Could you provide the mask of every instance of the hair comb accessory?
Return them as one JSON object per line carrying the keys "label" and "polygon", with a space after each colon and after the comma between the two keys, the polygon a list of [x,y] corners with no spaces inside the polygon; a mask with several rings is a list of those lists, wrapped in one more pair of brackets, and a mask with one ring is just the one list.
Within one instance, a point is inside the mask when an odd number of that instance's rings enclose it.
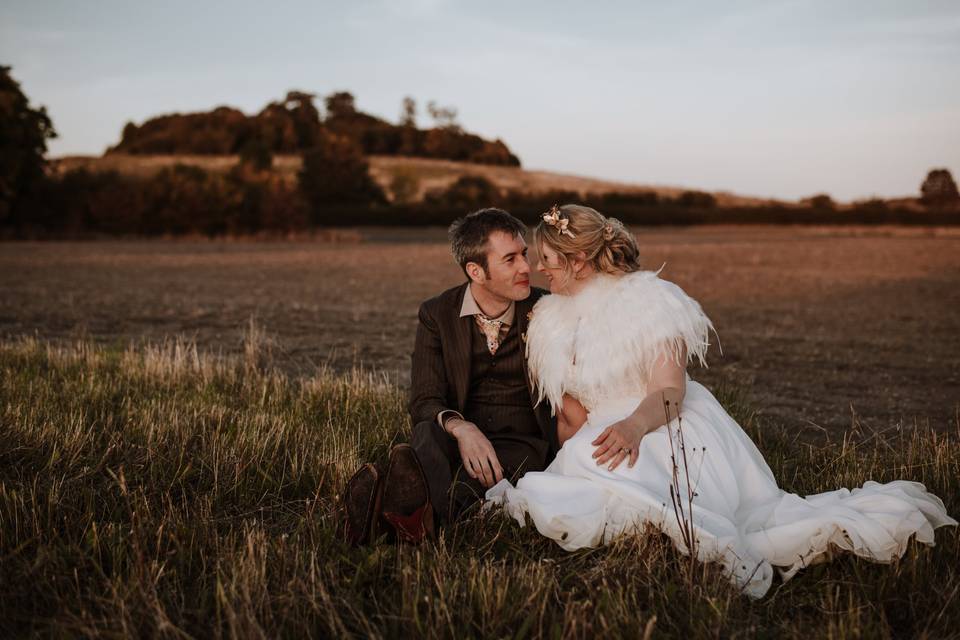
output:
{"label": "hair comb accessory", "polygon": [[608,242],[612,240],[615,234],[613,225],[608,223],[604,225],[603,232],[603,236],[604,240]]}
{"label": "hair comb accessory", "polygon": [[558,206],[556,204],[551,207],[550,211],[542,215],[542,218],[545,223],[557,229],[559,234],[565,234],[572,238],[576,238],[576,236],[568,229],[569,219],[565,217],[561,217],[561,212]]}

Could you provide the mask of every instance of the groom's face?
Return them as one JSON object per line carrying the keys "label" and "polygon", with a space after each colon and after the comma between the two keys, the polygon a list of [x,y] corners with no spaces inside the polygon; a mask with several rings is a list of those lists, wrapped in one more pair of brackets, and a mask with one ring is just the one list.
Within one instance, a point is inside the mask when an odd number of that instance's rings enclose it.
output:
{"label": "groom's face", "polygon": [[495,231],[489,236],[487,254],[487,268],[485,273],[481,271],[479,285],[483,287],[491,294],[502,299],[518,301],[526,299],[530,294],[530,266],[527,260],[527,247],[523,237],[500,231]]}

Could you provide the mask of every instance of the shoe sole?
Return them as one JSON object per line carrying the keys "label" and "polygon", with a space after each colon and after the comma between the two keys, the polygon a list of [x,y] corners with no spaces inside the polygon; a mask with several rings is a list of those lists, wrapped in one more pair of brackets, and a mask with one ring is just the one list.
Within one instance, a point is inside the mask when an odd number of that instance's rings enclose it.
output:
{"label": "shoe sole", "polygon": [[[379,493],[377,489],[380,478],[380,474],[374,465],[368,463],[364,465],[352,476],[348,482],[342,498],[343,508],[346,514],[344,537],[349,544],[358,546],[369,542],[376,515],[379,513],[378,502]],[[355,507],[362,504],[360,509]]]}
{"label": "shoe sole", "polygon": [[[433,534],[433,515],[432,506],[429,501],[429,492],[424,472],[418,458],[410,445],[402,444],[394,447],[391,451],[382,494],[381,507],[385,519],[397,532],[400,538],[408,542],[417,543]],[[413,472],[414,477],[413,482],[398,481],[396,476],[401,464]]]}

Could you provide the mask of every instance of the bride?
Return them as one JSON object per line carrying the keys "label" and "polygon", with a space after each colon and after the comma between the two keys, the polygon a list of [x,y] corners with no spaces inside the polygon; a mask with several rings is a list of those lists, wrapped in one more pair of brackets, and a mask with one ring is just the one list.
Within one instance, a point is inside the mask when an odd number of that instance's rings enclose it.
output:
{"label": "bride", "polygon": [[548,399],[557,415],[561,449],[545,472],[526,474],[514,487],[505,479],[486,492],[488,504],[499,504],[523,526],[528,515],[539,531],[568,550],[601,544],[650,523],[669,535],[684,554],[692,547],[700,561],[718,561],[733,581],[753,598],[767,593],[776,566],[787,580],[803,567],[826,558],[832,546],[881,563],[903,556],[910,537],[933,546],[935,528],[958,523],[947,514],[942,501],[915,481],[867,482],[861,488],[837,490],[804,497],[782,491],[756,446],[707,389],[688,377],[684,368],[693,357],[703,363],[712,326],[699,304],[673,284],[640,269],[637,243],[621,223],[587,207],[567,204],[546,213],[532,235],[540,257],[539,271],[548,278],[552,294],[536,304],[528,329],[528,370],[539,391],[538,402]]}

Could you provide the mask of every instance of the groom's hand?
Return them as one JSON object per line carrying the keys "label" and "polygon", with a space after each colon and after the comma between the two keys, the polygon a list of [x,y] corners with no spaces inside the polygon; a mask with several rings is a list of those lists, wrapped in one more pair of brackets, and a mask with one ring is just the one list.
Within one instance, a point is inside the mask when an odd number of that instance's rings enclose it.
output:
{"label": "groom's hand", "polygon": [[450,418],[445,424],[446,429],[457,441],[464,468],[470,477],[479,481],[484,487],[489,488],[503,479],[503,470],[492,445],[488,439],[474,423],[457,418]]}

